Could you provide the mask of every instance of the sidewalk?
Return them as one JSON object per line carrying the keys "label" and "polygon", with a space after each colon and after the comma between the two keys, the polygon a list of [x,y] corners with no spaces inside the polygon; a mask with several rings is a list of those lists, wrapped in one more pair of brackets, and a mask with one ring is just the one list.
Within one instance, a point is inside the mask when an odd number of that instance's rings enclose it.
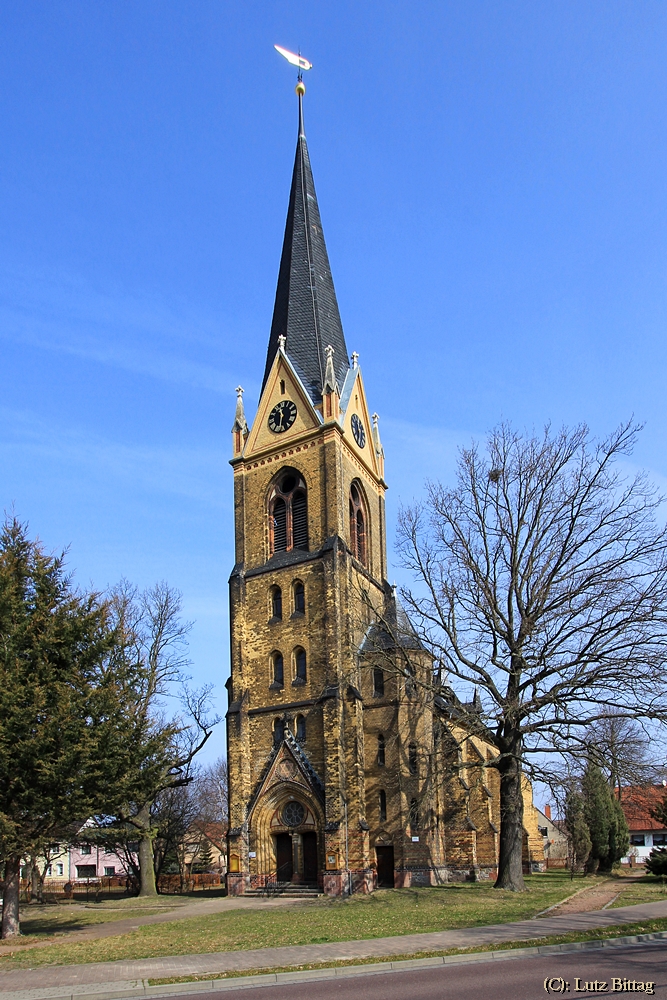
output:
{"label": "sidewalk", "polygon": [[541,937],[613,926],[667,917],[667,901],[608,910],[537,918],[514,923],[364,940],[183,956],[70,966],[53,966],[30,970],[24,969],[0,973],[0,1000],[28,1000],[84,993],[120,991],[130,995],[143,987],[147,979],[244,971],[352,959],[387,957],[463,947],[467,948],[511,941],[524,941]]}

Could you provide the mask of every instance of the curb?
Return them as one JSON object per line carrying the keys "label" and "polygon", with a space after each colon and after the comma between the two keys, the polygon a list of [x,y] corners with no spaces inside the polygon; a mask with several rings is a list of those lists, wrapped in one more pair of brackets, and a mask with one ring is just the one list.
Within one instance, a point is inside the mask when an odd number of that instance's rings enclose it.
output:
{"label": "curb", "polygon": [[76,991],[69,987],[58,987],[0,992],[0,1000],[126,1000],[195,995],[205,993],[215,993],[308,981],[318,981],[419,970],[425,968],[526,958],[599,950],[667,940],[667,931],[662,931],[616,938],[494,951],[393,961],[363,965],[257,974],[234,978],[149,986],[143,981],[135,981],[137,986],[127,983],[115,990],[108,990],[108,984],[101,984],[100,990]]}

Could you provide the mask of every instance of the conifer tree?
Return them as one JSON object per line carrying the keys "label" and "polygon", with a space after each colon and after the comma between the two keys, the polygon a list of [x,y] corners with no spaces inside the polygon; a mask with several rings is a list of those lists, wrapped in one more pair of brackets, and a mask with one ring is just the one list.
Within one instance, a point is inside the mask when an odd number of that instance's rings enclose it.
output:
{"label": "conifer tree", "polygon": [[573,871],[583,867],[587,861],[591,850],[591,838],[584,814],[584,803],[581,794],[573,790],[567,795],[565,810],[565,821],[569,844],[570,862]]}
{"label": "conifer tree", "polygon": [[96,594],[76,592],[65,570],[63,558],[46,554],[39,542],[30,540],[26,528],[14,517],[7,519],[0,533],[0,847],[6,868],[2,916],[2,938],[19,935],[19,885],[21,857],[34,852],[67,823],[81,820],[107,805],[131,753],[110,662],[117,638],[107,603]]}
{"label": "conifer tree", "polygon": [[598,868],[607,869],[608,865],[611,832],[614,820],[608,785],[599,767],[589,762],[582,779],[582,794],[584,802],[584,815],[591,839],[591,848],[586,869],[593,874]]}

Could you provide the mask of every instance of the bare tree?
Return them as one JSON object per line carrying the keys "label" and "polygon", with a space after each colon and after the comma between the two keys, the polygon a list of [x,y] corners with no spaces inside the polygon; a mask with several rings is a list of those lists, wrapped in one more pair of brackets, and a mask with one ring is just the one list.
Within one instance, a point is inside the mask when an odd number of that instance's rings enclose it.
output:
{"label": "bare tree", "polygon": [[[182,622],[180,593],[163,582],[141,593],[124,581],[112,594],[118,629],[124,638],[120,656],[123,661],[121,673],[126,677],[126,711],[132,723],[132,736],[128,747],[127,778],[122,805],[115,810],[115,818],[122,826],[134,829],[138,845],[138,863],[140,879],[140,895],[152,896],[157,894],[154,860],[154,842],[159,830],[158,812],[153,807],[162,793],[189,784],[194,778],[193,766],[196,755],[206,743],[217,720],[208,716],[210,686],[193,692],[188,686],[186,646],[192,623]],[[175,696],[179,699],[180,711],[172,716],[167,713],[168,698]]]}
{"label": "bare tree", "polygon": [[611,787],[616,789],[619,795],[623,785],[646,785],[656,780],[661,762],[651,755],[651,746],[655,750],[655,742],[644,726],[636,720],[622,716],[615,709],[610,711],[591,726],[589,744],[589,758],[601,768]]}
{"label": "bare tree", "polygon": [[667,532],[655,522],[661,499],[644,473],[624,477],[618,461],[631,453],[639,428],[626,422],[605,440],[594,440],[585,426],[553,433],[548,426],[541,437],[523,436],[504,423],[489,434],[485,454],[475,445],[460,452],[456,484],[452,489],[432,481],[425,502],[402,510],[399,523],[399,546],[404,564],[413,572],[417,587],[401,592],[423,642],[446,668],[453,683],[478,692],[478,698],[458,706],[460,723],[496,750],[490,765],[499,770],[501,822],[498,887],[523,890],[522,859],[523,818],[522,773],[535,776],[546,753],[577,754],[588,748],[591,727],[614,712],[616,720],[667,720],[667,699],[661,673],[667,656]]}

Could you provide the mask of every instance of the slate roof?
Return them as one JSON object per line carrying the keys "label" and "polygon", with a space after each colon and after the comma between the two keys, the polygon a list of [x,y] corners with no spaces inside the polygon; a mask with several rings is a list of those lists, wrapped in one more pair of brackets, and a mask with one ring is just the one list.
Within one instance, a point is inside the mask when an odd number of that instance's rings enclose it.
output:
{"label": "slate roof", "polygon": [[263,390],[279,346],[278,337],[286,336],[286,353],[305,385],[314,403],[321,401],[326,364],[325,348],[330,344],[334,349],[334,368],[339,387],[343,385],[349,368],[349,360],[324,238],[303,124],[302,99],[299,95],[299,131],[267,358],[262,386]]}
{"label": "slate roof", "polygon": [[410,620],[405,610],[392,590],[392,594],[387,600],[384,613],[384,620],[373,625],[368,629],[360,648],[360,653],[366,654],[400,648],[404,649],[421,650],[425,648],[418,637]]}

